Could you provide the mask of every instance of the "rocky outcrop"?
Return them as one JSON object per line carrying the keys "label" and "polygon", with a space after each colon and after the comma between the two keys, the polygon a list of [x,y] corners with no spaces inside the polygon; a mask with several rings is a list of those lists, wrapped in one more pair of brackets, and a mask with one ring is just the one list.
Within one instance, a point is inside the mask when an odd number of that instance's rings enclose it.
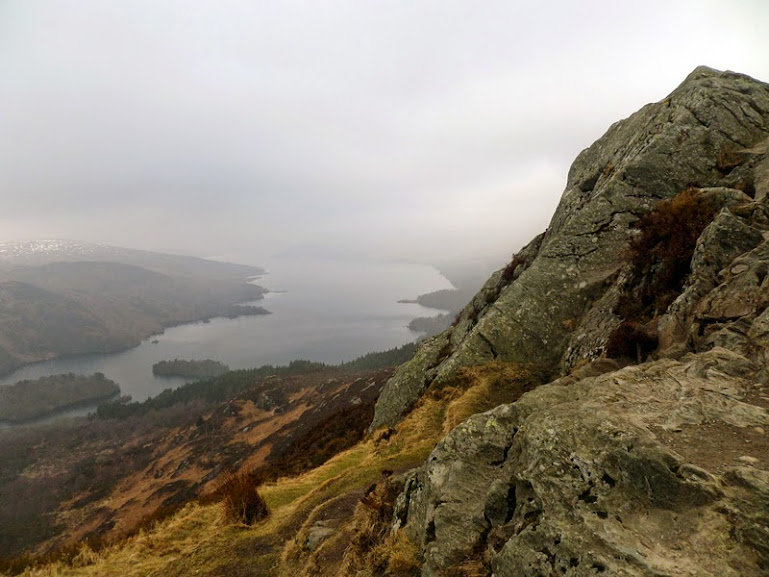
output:
{"label": "rocky outcrop", "polygon": [[[433,381],[451,378],[459,367],[495,360],[541,362],[563,376],[522,396],[518,401],[469,418],[444,438],[421,467],[407,474],[396,508],[394,529],[402,529],[420,548],[424,575],[471,574],[499,575],[756,576],[769,574],[769,156],[769,87],[744,76],[698,68],[671,96],[614,125],[595,145],[583,152],[571,168],[568,187],[548,230],[518,254],[509,267],[493,276],[451,330],[433,340],[389,381],[380,399],[374,425],[394,423]],[[712,210],[697,231],[688,269],[675,296],[643,322],[657,332],[660,346],[642,363],[622,368],[605,357],[607,342],[621,322],[619,305],[639,282],[625,250],[636,231],[631,225],[638,217],[687,187]]]}
{"label": "rocky outcrop", "polygon": [[[396,424],[433,380],[451,379],[461,367],[496,360],[529,362],[534,358],[554,373],[566,373],[581,363],[602,356],[610,333],[621,321],[613,312],[627,277],[626,248],[634,233],[631,225],[663,199],[670,198],[690,186],[710,189],[722,208],[740,209],[719,217],[703,240],[703,251],[697,265],[702,273],[698,284],[690,285],[690,294],[679,303],[667,321],[660,321],[666,348],[681,342],[694,319],[693,304],[719,280],[714,276],[728,260],[757,243],[766,228],[766,208],[763,204],[769,188],[766,140],[769,135],[769,86],[743,75],[699,67],[666,99],[646,106],[627,119],[614,124],[603,137],[579,155],[570,170],[566,189],[547,231],[517,254],[508,268],[495,274],[448,331],[425,343],[413,360],[394,375],[380,398],[372,428]],[[707,247],[714,244],[724,247],[718,258],[709,262]],[[743,234],[733,226],[751,229]],[[698,320],[711,313],[700,312]]]}
{"label": "rocky outcrop", "polygon": [[769,389],[756,381],[760,366],[734,351],[716,348],[680,360],[664,359],[573,382],[559,380],[526,394],[517,402],[468,419],[441,441],[423,467],[410,474],[398,503],[397,521],[422,548],[424,558],[423,575],[445,575],[450,568],[473,561],[497,576],[604,575],[645,576],[649,575],[748,576],[769,573]]}

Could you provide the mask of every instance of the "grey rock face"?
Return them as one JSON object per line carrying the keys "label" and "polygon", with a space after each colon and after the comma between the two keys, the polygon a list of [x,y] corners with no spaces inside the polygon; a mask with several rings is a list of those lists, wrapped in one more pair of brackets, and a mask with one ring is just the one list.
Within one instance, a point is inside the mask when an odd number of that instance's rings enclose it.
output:
{"label": "grey rock face", "polygon": [[[706,350],[714,346],[724,346],[747,355],[753,354],[758,358],[764,358],[761,323],[769,302],[769,242],[763,241],[754,249],[734,259],[729,266],[720,272],[719,278],[722,282],[695,304],[693,313],[694,319],[689,329],[689,341],[699,350]],[[758,321],[758,327],[752,327]]]}
{"label": "grey rock face", "polygon": [[753,400],[762,389],[755,382],[758,366],[737,353],[720,348],[679,360],[665,359],[581,380],[569,385],[549,384],[526,394],[517,402],[468,419],[441,441],[425,464],[410,477],[402,505],[401,523],[424,552],[423,576],[441,575],[468,558],[483,558],[496,576],[625,575],[759,576],[769,571],[769,440],[755,430],[769,428],[769,412]]}
{"label": "grey rock face", "polygon": [[[601,357],[608,335],[620,321],[612,313],[623,279],[624,251],[633,232],[630,225],[660,200],[671,197],[691,185],[729,189],[723,202],[743,194],[738,188],[762,198],[766,193],[766,140],[769,135],[769,86],[746,76],[699,67],[664,101],[648,105],[627,119],[614,124],[603,137],[579,155],[570,169],[567,186],[548,229],[519,253],[514,271],[498,272],[464,310],[457,325],[425,344],[412,361],[400,369],[386,386],[378,403],[372,428],[395,425],[434,379],[450,379],[461,367],[495,360],[530,362],[535,359],[554,372],[566,372],[583,361]],[[758,239],[754,234],[730,240],[712,231],[725,248],[723,258]],[[719,263],[702,262],[703,271],[712,276]],[[713,280],[692,289],[692,303]],[[678,311],[677,320],[688,324],[690,312]],[[756,215],[744,224],[751,229],[761,219]],[[668,332],[678,338],[682,330],[669,328]],[[766,220],[765,209],[755,208]],[[725,245],[736,241],[734,251]]]}
{"label": "grey rock face", "polygon": [[450,351],[450,346],[447,334],[443,333],[425,340],[418,349],[414,357],[411,361],[400,366],[384,388],[377,402],[374,420],[370,428],[372,430],[384,425],[395,424],[411,407],[419,398],[426,389],[434,376],[434,367],[438,366]]}
{"label": "grey rock face", "polygon": [[319,547],[321,543],[335,533],[336,529],[329,527],[324,521],[319,521],[314,524],[308,529],[304,547],[306,550],[313,551]]}
{"label": "grey rock face", "polygon": [[[700,68],[666,99],[620,122],[574,162],[564,196],[547,232],[522,250],[509,269],[496,273],[463,312],[455,326],[429,344],[384,387],[374,425],[394,424],[434,379],[450,379],[458,368],[497,359],[527,362],[537,358],[563,376],[526,394],[514,403],[468,418],[439,443],[423,466],[410,473],[396,507],[396,524],[421,546],[424,576],[446,575],[469,562],[495,576],[605,575],[640,576],[756,576],[769,574],[769,173],[769,88],[747,77]],[[720,209],[698,238],[683,292],[657,319],[661,347],[647,363],[623,368],[602,356],[608,336],[621,320],[612,313],[631,274],[622,254],[633,233],[632,222],[662,199],[671,197],[693,183]]]}

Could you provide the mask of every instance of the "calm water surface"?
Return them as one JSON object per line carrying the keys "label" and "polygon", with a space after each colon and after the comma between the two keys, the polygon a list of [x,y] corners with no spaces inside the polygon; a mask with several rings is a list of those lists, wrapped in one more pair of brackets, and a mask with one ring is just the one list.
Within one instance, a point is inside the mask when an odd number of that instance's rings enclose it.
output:
{"label": "calm water surface", "polygon": [[[346,361],[371,351],[390,349],[414,340],[418,335],[407,328],[408,322],[415,317],[435,315],[437,311],[414,304],[396,303],[401,299],[452,286],[433,266],[396,263],[306,260],[288,258],[275,260],[264,264],[269,273],[254,281],[272,291],[259,303],[274,314],[233,319],[216,318],[206,323],[188,324],[166,330],[163,334],[148,339],[135,348],[121,353],[60,359],[27,366],[0,380],[0,385],[53,374],[72,372],[78,374],[101,372],[119,384],[122,392],[140,401],[165,389],[183,384],[185,379],[156,377],[152,373],[152,364],[165,359],[216,359],[235,369],[249,368],[266,364],[283,364],[298,358],[329,363]],[[83,414],[88,410],[78,410],[67,414]]]}

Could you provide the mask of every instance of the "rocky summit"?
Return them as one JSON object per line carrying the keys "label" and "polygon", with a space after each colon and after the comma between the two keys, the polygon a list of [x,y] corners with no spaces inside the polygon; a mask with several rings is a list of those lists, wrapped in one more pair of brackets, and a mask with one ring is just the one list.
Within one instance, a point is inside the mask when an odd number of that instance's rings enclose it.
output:
{"label": "rocky summit", "polygon": [[516,401],[465,420],[441,441],[421,468],[408,474],[392,521],[420,545],[423,575],[445,575],[476,563],[496,575],[685,575],[769,575],[769,227],[769,86],[744,75],[699,67],[666,98],[617,123],[573,162],[564,194],[547,230],[522,249],[507,268],[496,273],[446,332],[424,343],[411,362],[399,368],[380,396],[372,428],[396,425],[428,389],[453,380],[464,368],[493,361],[538,362],[553,380]]}
{"label": "rocky summit", "polygon": [[669,96],[614,124],[599,140],[579,155],[569,171],[567,186],[548,229],[520,251],[506,269],[495,274],[467,306],[451,329],[425,343],[412,362],[402,367],[387,386],[378,405],[373,428],[395,424],[433,380],[449,380],[459,368],[496,360],[529,362],[535,360],[556,373],[566,373],[579,364],[603,356],[609,335],[622,320],[613,313],[628,271],[626,248],[636,232],[631,225],[664,199],[668,199],[693,186],[710,195],[725,210],[703,236],[696,273],[689,283],[687,297],[670,312],[674,318],[664,319],[666,334],[682,330],[677,319],[694,309],[695,295],[710,289],[724,264],[759,243],[766,224],[765,198],[769,189],[769,160],[765,159],[769,130],[769,86],[744,75],[698,67]]}

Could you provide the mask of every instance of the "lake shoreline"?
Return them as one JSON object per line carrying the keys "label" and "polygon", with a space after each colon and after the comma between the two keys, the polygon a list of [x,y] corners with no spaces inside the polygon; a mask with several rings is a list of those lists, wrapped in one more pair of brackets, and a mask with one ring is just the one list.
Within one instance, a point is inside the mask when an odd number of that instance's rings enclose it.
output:
{"label": "lake shoreline", "polygon": [[[62,406],[53,411],[30,418],[18,420],[0,420],[0,427],[7,428],[44,425],[51,422],[63,420],[67,416],[66,413],[81,409],[87,409],[95,411],[102,403],[118,400],[121,396],[121,392],[104,396],[96,397],[75,402]],[[86,415],[71,416],[74,419],[88,417]]]}
{"label": "lake shoreline", "polygon": [[[20,370],[28,368],[58,360],[74,360],[91,357],[95,355],[110,355],[124,353],[136,348],[156,337],[164,335],[167,330],[192,325],[205,324],[218,319],[234,320],[239,318],[271,315],[272,312],[262,307],[243,305],[238,304],[232,306],[243,308],[244,312],[237,314],[219,314],[171,324],[164,326],[162,330],[153,332],[128,346],[99,351],[84,352],[75,354],[55,355],[47,358],[20,364],[9,371],[0,371],[0,379],[4,380]],[[254,309],[259,309],[264,312],[254,312]],[[248,301],[249,303],[258,301]]]}
{"label": "lake shoreline", "polygon": [[16,371],[0,376],[0,385],[62,373],[88,374],[100,372],[120,385],[122,393],[139,402],[185,384],[186,378],[155,376],[152,372],[152,364],[169,359],[215,359],[235,370],[271,365],[285,365],[297,359],[334,365],[349,361],[373,351],[385,351],[419,340],[420,334],[407,328],[413,318],[434,314],[432,310],[417,304],[397,304],[397,300],[409,295],[420,294],[451,287],[450,283],[433,266],[372,261],[350,263],[318,260],[278,259],[268,267],[270,290],[256,303],[269,309],[273,314],[244,316],[233,319],[219,316],[179,323],[148,335],[133,346],[116,352],[59,356],[54,359],[25,363]]}

